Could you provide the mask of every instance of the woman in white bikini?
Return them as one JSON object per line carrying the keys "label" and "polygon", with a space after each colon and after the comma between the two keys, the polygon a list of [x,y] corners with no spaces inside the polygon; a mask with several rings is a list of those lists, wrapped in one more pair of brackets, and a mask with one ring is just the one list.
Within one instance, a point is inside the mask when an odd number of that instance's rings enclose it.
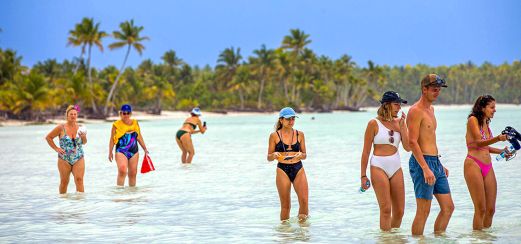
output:
{"label": "woman in white bikini", "polygon": [[[401,141],[403,146],[406,151],[410,151],[408,140],[408,132],[406,124],[406,118],[404,112],[399,119],[397,114],[401,109],[401,103],[405,104],[408,102],[400,98],[399,94],[393,91],[388,91],[383,94],[381,101],[381,105],[377,113],[377,118],[370,120],[365,131],[364,144],[361,160],[361,185],[363,189],[368,189],[370,185],[366,173],[368,161],[370,161],[370,168],[371,178],[380,209],[380,228],[384,231],[388,231],[392,228],[399,228],[401,224],[404,211],[405,198],[403,175],[398,148]],[[373,154],[369,160],[371,149],[373,145]]]}

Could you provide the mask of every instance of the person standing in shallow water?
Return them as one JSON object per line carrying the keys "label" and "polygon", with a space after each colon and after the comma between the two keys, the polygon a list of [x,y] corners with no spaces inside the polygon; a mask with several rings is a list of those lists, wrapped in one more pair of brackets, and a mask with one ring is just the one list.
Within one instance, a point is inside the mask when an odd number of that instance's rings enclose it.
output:
{"label": "person standing in shallow water", "polygon": [[[496,111],[496,106],[495,99],[489,95],[485,95],[477,98],[471,112],[468,117],[466,136],[468,154],[464,162],[464,177],[474,205],[473,230],[480,230],[491,227],[493,217],[495,210],[497,191],[497,183],[491,160],[491,153],[498,154],[502,152],[502,149],[495,148],[488,146],[494,143],[507,140],[507,136],[503,134],[493,137],[489,124]],[[507,158],[512,155],[507,154]]]}
{"label": "person standing in shallow water", "polygon": [[370,165],[371,178],[380,210],[380,226],[381,230],[388,231],[392,228],[399,228],[401,224],[405,205],[405,195],[403,174],[400,157],[398,149],[400,142],[403,142],[403,147],[406,151],[410,151],[408,140],[408,133],[405,121],[406,118],[404,112],[399,119],[397,114],[401,109],[401,103],[405,104],[408,102],[402,99],[399,94],[393,91],[388,91],[383,94],[381,101],[381,105],[377,112],[377,118],[370,120],[367,126],[364,138],[364,145],[361,160],[361,187],[367,190],[369,180],[366,174],[367,166],[371,149],[371,145],[373,145],[373,154],[370,159]]}
{"label": "person standing in shallow water", "polygon": [[[176,141],[179,147],[182,152],[181,157],[181,161],[183,164],[187,164],[191,163],[193,158],[195,154],[195,151],[191,137],[191,134],[199,133],[204,134],[207,129],[205,124],[203,125],[199,117],[202,115],[201,110],[197,107],[190,112],[191,116],[185,120],[182,126],[176,133]],[[195,129],[199,126],[199,130]]]}
{"label": "person standing in shallow water", "polygon": [[279,113],[279,117],[275,127],[275,132],[271,133],[269,139],[267,161],[278,160],[276,178],[276,185],[278,190],[281,206],[280,219],[283,223],[289,221],[291,200],[290,198],[292,184],[298,197],[299,207],[298,217],[300,222],[304,222],[307,219],[309,211],[308,206],[308,187],[307,178],[301,160],[306,159],[306,150],[304,133],[293,128],[297,117],[295,111],[289,107],[285,107]]}
{"label": "person standing in shallow water", "polygon": [[109,139],[109,153],[108,158],[110,162],[112,162],[114,155],[113,156],[114,145],[116,145],[116,152],[115,157],[118,170],[117,182],[117,186],[123,187],[127,174],[129,186],[134,187],[136,184],[136,178],[139,158],[138,143],[140,144],[146,155],[149,153],[145,145],[137,120],[131,119],[132,109],[130,105],[126,104],[121,107],[119,112],[120,120],[115,121],[112,126],[111,135]]}
{"label": "person standing in shallow water", "polygon": [[445,81],[435,74],[430,74],[421,79],[421,98],[408,110],[407,122],[409,137],[409,141],[412,153],[409,163],[409,169],[411,177],[413,181],[417,207],[416,214],[412,226],[412,235],[423,235],[426,221],[429,215],[433,196],[436,198],[440,206],[440,212],[437,217],[434,226],[434,233],[445,232],[454,209],[454,204],[450,192],[449,184],[447,178],[449,174],[448,170],[442,165],[439,158],[439,154],[436,142],[436,133],[437,123],[432,104],[436,101],[440,93],[442,87],[447,87]]}
{"label": "person standing in shallow water", "polygon": [[[80,108],[76,105],[70,105],[66,110],[65,116],[66,118],[66,123],[64,124],[57,125],[45,138],[50,147],[58,153],[58,166],[60,177],[59,194],[66,194],[71,172],[73,174],[77,192],[84,192],[84,184],[83,180],[85,168],[84,154],[82,146],[87,143],[86,133],[83,126],[80,127],[77,122],[77,118]],[[53,140],[55,137],[59,137],[59,147],[56,146]]]}

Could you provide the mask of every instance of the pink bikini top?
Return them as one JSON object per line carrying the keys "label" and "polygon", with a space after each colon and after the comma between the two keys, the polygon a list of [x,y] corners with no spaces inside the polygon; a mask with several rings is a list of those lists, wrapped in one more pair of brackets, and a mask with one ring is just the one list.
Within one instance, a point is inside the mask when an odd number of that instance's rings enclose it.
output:
{"label": "pink bikini top", "polygon": [[[487,138],[485,132],[484,133],[483,128],[480,129],[481,137],[482,141],[483,140],[491,139],[493,137],[492,132],[490,128],[491,127],[488,127],[488,131],[490,136],[491,137]],[[467,148],[469,149],[484,150],[488,150],[488,146],[483,147],[471,146],[468,144],[467,143]],[[470,144],[474,143],[476,142],[473,142]]]}

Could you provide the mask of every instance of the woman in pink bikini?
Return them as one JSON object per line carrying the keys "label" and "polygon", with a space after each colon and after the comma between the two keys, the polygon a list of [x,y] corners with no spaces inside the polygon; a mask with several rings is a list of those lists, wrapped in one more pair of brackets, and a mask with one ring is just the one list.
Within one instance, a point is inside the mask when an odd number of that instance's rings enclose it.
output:
{"label": "woman in pink bikini", "polygon": [[489,124],[496,111],[495,106],[496,106],[495,99],[488,94],[478,97],[468,118],[466,137],[466,141],[468,149],[468,154],[464,162],[464,175],[474,206],[473,230],[480,230],[491,226],[495,208],[497,189],[497,184],[495,174],[492,166],[490,153],[497,154],[502,152],[502,149],[495,148],[488,146],[494,143],[501,141],[505,141],[507,139],[506,135],[500,135],[493,137]]}

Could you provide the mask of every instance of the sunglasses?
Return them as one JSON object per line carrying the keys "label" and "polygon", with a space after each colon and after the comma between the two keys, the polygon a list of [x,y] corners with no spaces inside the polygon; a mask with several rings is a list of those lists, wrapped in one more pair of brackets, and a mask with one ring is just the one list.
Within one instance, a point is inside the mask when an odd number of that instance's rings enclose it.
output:
{"label": "sunglasses", "polygon": [[287,118],[283,118],[288,121],[292,121],[293,120],[294,122],[295,118],[296,117],[291,117]]}
{"label": "sunglasses", "polygon": [[129,115],[132,113],[130,112],[121,112],[123,116],[124,115]]}
{"label": "sunglasses", "polygon": [[388,133],[390,137],[389,140],[390,143],[394,143],[394,136],[393,138],[394,134],[394,130],[390,130]]}
{"label": "sunglasses", "polygon": [[431,86],[445,86],[446,84],[445,80],[443,79],[437,75],[436,74],[435,80],[430,83],[426,85],[426,87]]}

